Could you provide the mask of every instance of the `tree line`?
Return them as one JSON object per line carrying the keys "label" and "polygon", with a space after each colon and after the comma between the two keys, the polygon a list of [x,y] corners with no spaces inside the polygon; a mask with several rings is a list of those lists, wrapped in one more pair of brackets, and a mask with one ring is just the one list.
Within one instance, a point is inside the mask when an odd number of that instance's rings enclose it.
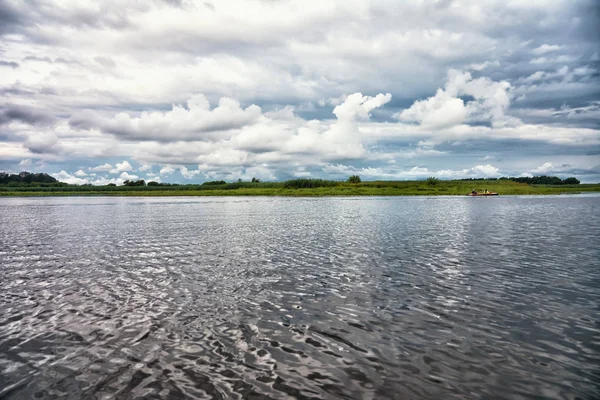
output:
{"label": "tree line", "polygon": [[[533,184],[556,185],[575,185],[581,183],[578,179],[574,177],[570,177],[563,179],[556,176],[552,176],[540,175],[542,176],[524,177],[511,177],[489,178],[484,179],[487,180],[508,180],[521,183]],[[460,181],[465,181],[482,180],[481,178],[465,178]]]}
{"label": "tree line", "polygon": [[32,173],[24,171],[17,174],[9,174],[4,172],[0,172],[0,184],[13,184],[26,183],[24,184],[39,183],[48,184],[55,183],[59,183],[59,181],[53,177],[45,173]]}
{"label": "tree line", "polygon": [[[58,186],[73,186],[59,181],[53,177],[45,173],[32,173],[24,171],[17,174],[9,174],[4,172],[0,172],[0,185],[21,186],[21,185]],[[552,176],[540,175],[542,176],[524,177],[476,178],[471,178],[459,179],[459,181],[474,181],[487,180],[491,181],[500,180],[508,180],[521,183],[547,185],[576,185],[580,183],[579,179],[572,177],[562,179],[556,176]],[[280,183],[265,183],[268,185],[277,184],[281,184],[286,188],[309,188],[337,186],[341,182],[329,180],[304,178],[290,180]],[[200,185],[208,188],[213,187],[232,189],[249,185],[257,185],[261,186],[266,185],[257,178],[252,178],[251,182],[244,182],[240,179],[236,182],[229,183],[223,180],[205,182]],[[198,184],[182,185],[174,183],[150,182],[149,183],[142,179],[138,180],[125,180],[122,185],[131,187],[158,186],[198,186]],[[346,182],[356,184],[361,182],[361,178],[357,175],[353,175],[348,178]],[[426,180],[429,185],[434,185],[440,182],[439,178],[431,177]],[[116,186],[113,182],[106,186]],[[82,186],[92,186],[91,184],[81,185]]]}

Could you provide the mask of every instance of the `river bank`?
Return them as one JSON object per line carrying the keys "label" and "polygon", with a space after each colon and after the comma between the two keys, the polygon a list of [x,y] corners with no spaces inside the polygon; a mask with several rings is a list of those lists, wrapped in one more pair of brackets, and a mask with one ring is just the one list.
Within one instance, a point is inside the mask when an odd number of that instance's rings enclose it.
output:
{"label": "river bank", "polygon": [[316,197],[335,196],[414,196],[465,195],[473,190],[496,192],[500,195],[536,195],[573,194],[589,192],[600,192],[600,184],[556,185],[533,185],[503,180],[478,180],[476,181],[438,181],[432,184],[425,181],[379,181],[354,184],[343,182],[338,182],[331,186],[302,188],[294,188],[286,187],[284,182],[236,183],[221,185],[192,185],[138,186],[134,187],[124,186],[71,186],[53,187],[31,186],[0,186],[0,196],[293,196],[312,196]]}

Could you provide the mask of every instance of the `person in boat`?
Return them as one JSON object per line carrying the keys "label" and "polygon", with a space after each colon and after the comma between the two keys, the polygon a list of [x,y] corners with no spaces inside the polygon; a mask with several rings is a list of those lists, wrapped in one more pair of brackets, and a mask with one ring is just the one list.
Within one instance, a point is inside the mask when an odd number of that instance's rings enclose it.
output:
{"label": "person in boat", "polygon": [[473,189],[471,193],[472,194],[474,195],[478,193]]}
{"label": "person in boat", "polygon": [[484,193],[487,194],[489,193],[487,189],[484,189]]}

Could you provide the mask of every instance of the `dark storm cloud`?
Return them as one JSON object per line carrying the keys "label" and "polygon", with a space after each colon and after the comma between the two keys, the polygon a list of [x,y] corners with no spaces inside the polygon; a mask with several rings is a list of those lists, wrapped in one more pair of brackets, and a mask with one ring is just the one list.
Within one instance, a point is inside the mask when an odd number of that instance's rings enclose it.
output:
{"label": "dark storm cloud", "polygon": [[17,121],[33,125],[41,125],[53,123],[54,118],[43,111],[29,107],[14,105],[9,105],[5,107],[0,107],[0,125],[4,125],[12,122]]}

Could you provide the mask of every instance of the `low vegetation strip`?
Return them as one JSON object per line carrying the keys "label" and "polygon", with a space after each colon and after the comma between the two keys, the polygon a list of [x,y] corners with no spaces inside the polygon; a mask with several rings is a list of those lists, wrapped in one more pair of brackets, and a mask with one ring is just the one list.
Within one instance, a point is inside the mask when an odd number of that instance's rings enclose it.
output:
{"label": "low vegetation strip", "polygon": [[527,195],[596,192],[600,191],[600,184],[577,184],[539,185],[507,180],[453,180],[447,181],[432,179],[421,181],[376,181],[355,183],[331,181],[316,179],[298,179],[285,182],[239,182],[227,183],[217,182],[199,185],[183,185],[169,184],[138,186],[118,186],[64,185],[48,184],[44,185],[22,184],[17,186],[0,185],[0,196],[84,196],[97,195],[120,196],[386,196],[439,195],[465,195],[473,190],[496,192],[502,195]]}

